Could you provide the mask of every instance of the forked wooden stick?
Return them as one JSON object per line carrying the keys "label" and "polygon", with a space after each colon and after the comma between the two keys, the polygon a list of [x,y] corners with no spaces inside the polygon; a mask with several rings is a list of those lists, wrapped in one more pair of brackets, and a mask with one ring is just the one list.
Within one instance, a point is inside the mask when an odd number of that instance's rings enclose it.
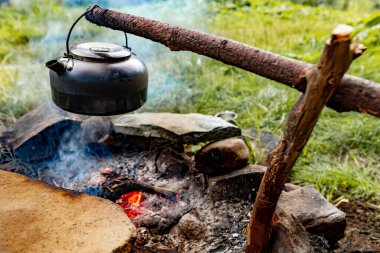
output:
{"label": "forked wooden stick", "polygon": [[340,83],[341,79],[353,60],[362,54],[366,48],[362,45],[354,45],[350,46],[350,35],[352,28],[346,25],[340,25],[333,31],[331,40],[327,42],[319,62],[306,74],[307,84],[307,88],[305,94],[301,95],[289,114],[287,122],[285,127],[283,139],[269,155],[267,161],[269,162],[267,171],[263,179],[255,202],[253,208],[253,215],[247,227],[247,253],[265,253],[268,249],[268,245],[271,229],[271,222],[279,197],[292,168],[307,142],[317,122],[320,113]]}

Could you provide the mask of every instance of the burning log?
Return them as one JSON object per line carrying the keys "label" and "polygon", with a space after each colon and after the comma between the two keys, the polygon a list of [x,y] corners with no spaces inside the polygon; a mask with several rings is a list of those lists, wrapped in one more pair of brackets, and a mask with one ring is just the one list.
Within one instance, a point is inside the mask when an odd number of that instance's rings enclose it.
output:
{"label": "burning log", "polygon": [[164,188],[154,186],[126,176],[122,177],[110,169],[108,169],[102,174],[105,180],[101,186],[102,188],[98,194],[100,196],[112,200],[122,207],[127,215],[131,218],[133,223],[138,227],[145,227],[155,234],[163,234],[168,232],[180,220],[182,216],[190,211],[191,207],[186,203],[180,200],[178,193]]}
{"label": "burning log", "polygon": [[103,185],[103,190],[100,195],[103,197],[114,201],[123,208],[125,212],[132,221],[137,227],[145,227],[155,234],[165,234],[175,225],[176,225],[183,215],[189,212],[192,208],[184,202],[180,201],[176,193],[162,188],[148,185],[138,181],[126,177],[115,179]]}
{"label": "burning log", "polygon": [[176,199],[177,193],[160,187],[154,186],[132,179],[128,177],[121,177],[116,179],[106,180],[102,185],[101,192],[99,196],[115,201],[119,198],[126,193],[136,191],[140,191],[149,193],[158,194],[167,198],[172,199]]}
{"label": "burning log", "polygon": [[308,86],[305,94],[301,95],[289,114],[287,123],[285,127],[283,139],[269,155],[269,163],[267,171],[262,181],[253,209],[253,215],[247,227],[247,253],[262,253],[267,252],[271,227],[272,217],[282,190],[293,166],[307,142],[311,134],[321,112],[324,106],[337,88],[344,74],[347,70],[354,59],[360,56],[367,49],[362,45],[354,45],[350,46],[350,35],[352,28],[345,25],[339,25],[333,32],[331,40],[326,43],[323,53],[318,63],[308,72],[307,76]]}
{"label": "burning log", "polygon": [[[313,65],[292,59],[266,51],[235,41],[221,37],[167,24],[157,21],[118,12],[99,7],[95,7],[86,16],[87,20],[98,25],[103,26],[137,35],[165,45],[173,51],[191,51],[220,61],[251,72],[275,81],[279,82],[303,92],[306,90],[306,74]],[[339,86],[327,102],[327,106],[339,112],[351,111],[355,111],[367,113],[380,118],[380,84],[367,80],[347,75],[343,77]]]}

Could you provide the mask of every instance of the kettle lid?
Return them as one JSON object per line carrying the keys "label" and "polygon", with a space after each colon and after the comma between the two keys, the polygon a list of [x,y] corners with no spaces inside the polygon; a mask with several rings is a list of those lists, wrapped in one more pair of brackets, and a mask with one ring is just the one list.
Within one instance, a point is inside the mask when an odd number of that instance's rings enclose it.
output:
{"label": "kettle lid", "polygon": [[86,61],[94,61],[101,62],[118,61],[124,60],[131,56],[131,52],[128,48],[118,45],[112,43],[100,42],[89,42],[83,43],[77,45],[70,49],[70,54],[76,59]]}

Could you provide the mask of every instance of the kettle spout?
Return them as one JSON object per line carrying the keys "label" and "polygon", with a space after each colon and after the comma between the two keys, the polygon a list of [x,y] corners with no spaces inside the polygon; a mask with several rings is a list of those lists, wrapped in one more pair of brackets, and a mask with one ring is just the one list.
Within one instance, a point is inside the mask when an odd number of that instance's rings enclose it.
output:
{"label": "kettle spout", "polygon": [[59,60],[52,60],[47,62],[46,62],[45,66],[50,69],[57,73],[59,75],[63,74],[66,70],[66,63],[58,61]]}

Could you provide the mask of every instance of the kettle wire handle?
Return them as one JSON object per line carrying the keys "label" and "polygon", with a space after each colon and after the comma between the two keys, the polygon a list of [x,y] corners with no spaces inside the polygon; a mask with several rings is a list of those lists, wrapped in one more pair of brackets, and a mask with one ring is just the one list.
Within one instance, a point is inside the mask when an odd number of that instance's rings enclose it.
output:
{"label": "kettle wire handle", "polygon": [[[96,7],[101,7],[98,5],[94,5],[90,7],[82,14],[82,15],[78,17],[76,21],[75,21],[71,27],[67,36],[66,43],[66,51],[67,51],[66,55],[68,56],[72,55],[70,53],[69,45],[69,42],[72,31],[77,23],[78,23],[80,19],[90,12]],[[125,33],[124,31],[126,43],[124,47],[130,50],[132,49],[129,47],[128,46],[128,39],[126,31]]]}

